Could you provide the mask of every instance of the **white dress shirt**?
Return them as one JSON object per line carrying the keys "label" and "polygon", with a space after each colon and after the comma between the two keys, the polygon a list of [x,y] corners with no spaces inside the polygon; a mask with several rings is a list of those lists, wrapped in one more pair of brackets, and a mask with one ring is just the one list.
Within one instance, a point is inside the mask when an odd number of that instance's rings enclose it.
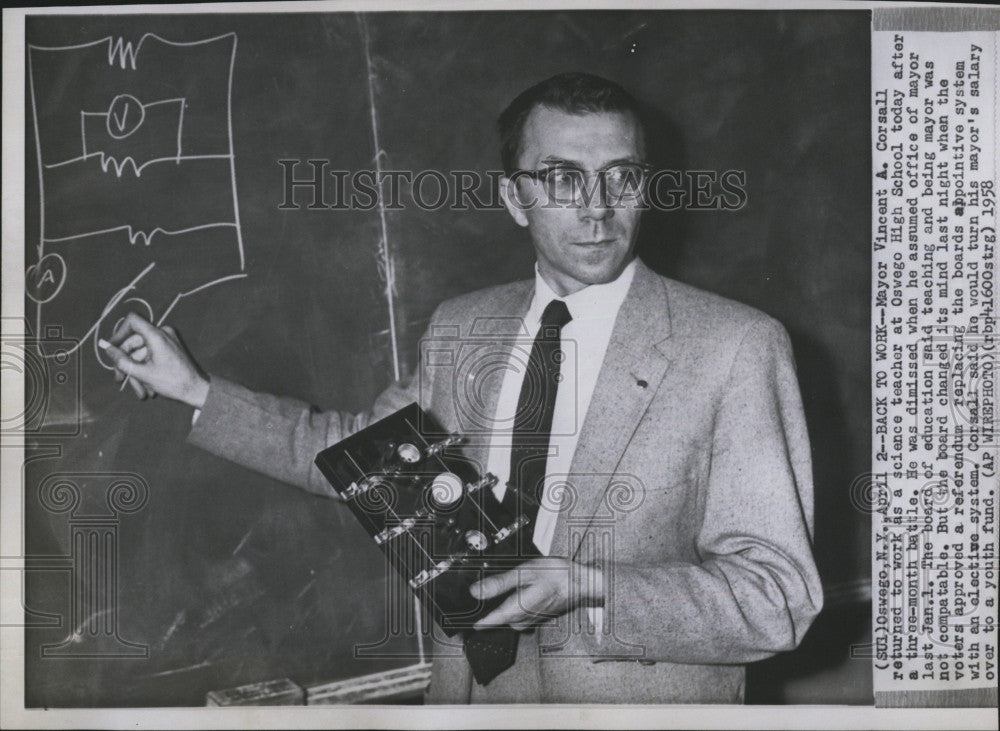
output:
{"label": "white dress shirt", "polygon": [[559,504],[559,485],[567,480],[581,430],[606,353],[616,318],[633,279],[636,265],[634,259],[615,281],[592,285],[565,297],[558,297],[539,274],[536,265],[535,294],[524,321],[526,335],[515,346],[508,363],[501,386],[488,457],[487,470],[499,478],[494,493],[499,500],[503,499],[510,474],[512,436],[511,430],[532,343],[541,325],[541,315],[551,300],[560,299],[565,302],[572,318],[561,330],[561,341],[566,357],[560,367],[561,378],[555,401],[545,480],[533,538],[533,542],[543,555],[548,554],[552,544]]}

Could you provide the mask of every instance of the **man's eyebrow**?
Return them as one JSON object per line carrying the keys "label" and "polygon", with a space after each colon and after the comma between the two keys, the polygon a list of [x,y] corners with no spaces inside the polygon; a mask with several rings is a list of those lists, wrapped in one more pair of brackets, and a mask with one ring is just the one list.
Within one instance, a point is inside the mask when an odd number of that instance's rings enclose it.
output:
{"label": "man's eyebrow", "polygon": [[549,156],[544,158],[540,161],[541,163],[552,166],[563,166],[580,168],[584,167],[579,162],[568,160],[559,157]]}
{"label": "man's eyebrow", "polygon": [[[583,169],[584,167],[581,163],[554,156],[549,156],[541,160],[540,163],[552,166],[562,166]],[[623,164],[642,164],[644,163],[640,160],[630,156],[612,160],[603,164],[599,169],[604,169]]]}
{"label": "man's eyebrow", "polygon": [[629,157],[619,158],[607,162],[599,168],[601,170],[613,167],[619,165],[641,165],[645,164],[642,160],[631,156]]}

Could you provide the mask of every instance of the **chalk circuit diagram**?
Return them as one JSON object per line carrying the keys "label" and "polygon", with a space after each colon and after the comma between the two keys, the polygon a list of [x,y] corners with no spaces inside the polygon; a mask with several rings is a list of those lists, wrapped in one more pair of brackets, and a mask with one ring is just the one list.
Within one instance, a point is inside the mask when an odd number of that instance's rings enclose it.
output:
{"label": "chalk circuit diagram", "polygon": [[235,33],[178,43],[148,32],[136,41],[113,37],[73,46],[28,45],[27,61],[39,191],[40,233],[36,246],[26,251],[26,294],[33,304],[36,333],[57,327],[79,347],[90,344],[97,359],[108,368],[96,341],[107,336],[129,309],[161,325],[181,300],[218,284],[246,276],[236,183],[232,128],[232,89],[237,37]]}

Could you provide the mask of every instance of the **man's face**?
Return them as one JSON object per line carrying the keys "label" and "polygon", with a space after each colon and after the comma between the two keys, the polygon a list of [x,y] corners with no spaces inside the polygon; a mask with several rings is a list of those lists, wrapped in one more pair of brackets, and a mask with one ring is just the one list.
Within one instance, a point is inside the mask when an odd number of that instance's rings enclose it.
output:
{"label": "man's face", "polygon": [[[599,186],[595,195],[578,197],[575,202],[556,204],[548,200],[545,185],[523,176],[514,176],[515,180],[501,179],[501,190],[507,210],[519,225],[527,227],[536,251],[539,273],[560,296],[570,294],[592,284],[609,282],[617,278],[631,260],[641,212],[639,200],[624,201],[601,197]],[[519,168],[531,171],[560,166],[572,167],[592,173],[620,163],[643,163],[644,155],[642,134],[633,115],[620,113],[571,114],[537,105],[527,117],[522,138]],[[586,183],[593,190],[598,182],[591,176]]]}

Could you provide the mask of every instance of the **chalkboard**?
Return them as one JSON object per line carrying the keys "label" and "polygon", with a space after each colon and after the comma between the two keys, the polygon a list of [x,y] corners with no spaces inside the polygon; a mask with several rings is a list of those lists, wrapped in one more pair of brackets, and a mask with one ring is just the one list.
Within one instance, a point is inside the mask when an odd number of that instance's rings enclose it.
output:
{"label": "chalkboard", "polygon": [[[297,180],[312,176],[311,160],[327,160],[328,170],[492,171],[500,167],[494,120],[513,95],[556,72],[578,69],[617,79],[662,114],[654,142],[673,165],[691,170],[746,171],[748,203],[737,211],[680,211],[653,217],[645,223],[639,252],[657,271],[761,308],[783,322],[792,335],[814,451],[817,560],[828,585],[848,583],[869,575],[868,516],[860,499],[869,462],[869,16],[867,12],[549,12],[256,14],[29,17],[26,27],[26,262],[27,324],[41,354],[26,401],[32,416],[25,465],[26,550],[37,569],[26,574],[26,702],[29,706],[200,705],[207,691],[283,676],[307,685],[414,663],[414,628],[392,626],[384,610],[394,599],[382,557],[342,507],[251,473],[184,444],[192,411],[163,399],[141,404],[112,381],[93,344],[129,309],[176,327],[205,369],[260,390],[298,397],[323,407],[361,411],[394,376],[412,371],[417,339],[440,300],[482,287],[531,276],[533,255],[525,235],[502,210],[310,208],[311,191],[299,185],[287,200],[288,161]],[[86,604],[73,556],[104,550],[117,604]]]}

